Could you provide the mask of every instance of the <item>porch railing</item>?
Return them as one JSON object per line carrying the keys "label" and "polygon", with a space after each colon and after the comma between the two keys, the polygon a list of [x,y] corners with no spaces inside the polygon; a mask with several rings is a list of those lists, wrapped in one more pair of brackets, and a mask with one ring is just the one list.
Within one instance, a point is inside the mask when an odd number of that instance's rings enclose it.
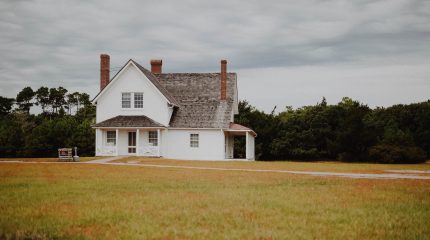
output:
{"label": "porch railing", "polygon": [[157,146],[141,146],[140,148],[139,146],[138,155],[141,156],[159,156],[159,147]]}
{"label": "porch railing", "polygon": [[115,155],[116,153],[116,146],[100,146],[102,147],[97,147],[97,151],[98,155]]}

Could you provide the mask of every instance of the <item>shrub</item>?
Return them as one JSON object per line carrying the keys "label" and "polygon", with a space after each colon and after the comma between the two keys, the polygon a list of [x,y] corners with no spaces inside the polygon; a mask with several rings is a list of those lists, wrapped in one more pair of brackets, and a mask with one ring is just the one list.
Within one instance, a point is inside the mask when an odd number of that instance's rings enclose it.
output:
{"label": "shrub", "polygon": [[427,155],[425,151],[419,147],[413,146],[390,145],[388,144],[379,144],[374,146],[369,149],[369,155],[370,159],[380,163],[418,163],[425,162]]}

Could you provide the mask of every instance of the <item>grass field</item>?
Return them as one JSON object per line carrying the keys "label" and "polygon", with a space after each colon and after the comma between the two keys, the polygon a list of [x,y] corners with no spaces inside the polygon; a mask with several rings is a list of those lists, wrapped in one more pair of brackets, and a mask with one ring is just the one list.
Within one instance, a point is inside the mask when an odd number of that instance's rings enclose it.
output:
{"label": "grass field", "polygon": [[[1,163],[0,168],[0,239],[6,238],[115,239],[308,239],[430,239],[430,180],[378,180],[304,176],[279,173],[229,172],[185,169],[167,169],[124,166],[81,164],[35,164]],[[374,172],[387,168],[382,165],[374,165],[322,163],[246,163],[167,161],[161,164],[192,164],[240,166],[267,168],[295,168],[303,170],[357,171],[360,167]],[[429,169],[428,164],[414,165],[389,165],[394,169]],[[155,159],[128,159],[127,161],[162,162]]]}
{"label": "grass field", "polygon": [[363,173],[384,173],[385,170],[419,170],[430,171],[430,162],[422,164],[385,164],[363,163],[345,163],[332,161],[322,162],[305,162],[283,161],[272,161],[268,162],[262,161],[200,161],[178,160],[151,158],[137,157],[129,157],[111,161],[114,162],[135,163],[180,166],[214,167],[221,168],[242,168],[251,169],[286,170],[309,171],[321,171],[340,172]]}
{"label": "grass field", "polygon": [[[0,161],[16,161],[33,162],[59,162],[59,160],[57,157],[54,157],[50,158],[0,158]],[[83,162],[100,159],[106,158],[104,157],[98,157],[92,156],[94,157],[80,157],[80,161]]]}

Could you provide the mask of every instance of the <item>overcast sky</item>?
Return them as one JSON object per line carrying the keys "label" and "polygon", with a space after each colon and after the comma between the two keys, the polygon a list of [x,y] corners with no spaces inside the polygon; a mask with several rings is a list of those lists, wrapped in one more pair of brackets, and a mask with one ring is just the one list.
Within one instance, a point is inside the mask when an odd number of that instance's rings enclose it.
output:
{"label": "overcast sky", "polygon": [[276,104],[280,110],[287,105],[295,107],[318,103],[324,95],[329,103],[337,103],[345,95],[374,107],[430,100],[430,1],[397,0],[379,1],[374,0],[338,1],[325,0],[315,1],[240,1],[227,0],[205,1],[115,1],[111,0],[91,1],[65,1],[1,0],[0,5],[0,96],[15,97],[17,92],[27,85],[35,89],[41,86],[55,87],[63,86],[72,91],[88,92],[93,98],[99,89],[99,53],[108,53],[111,57],[111,77],[130,57],[149,69],[149,59],[163,59],[163,72],[217,72],[220,68],[220,59],[228,59],[228,71],[238,73],[239,97],[266,111],[270,111]]}

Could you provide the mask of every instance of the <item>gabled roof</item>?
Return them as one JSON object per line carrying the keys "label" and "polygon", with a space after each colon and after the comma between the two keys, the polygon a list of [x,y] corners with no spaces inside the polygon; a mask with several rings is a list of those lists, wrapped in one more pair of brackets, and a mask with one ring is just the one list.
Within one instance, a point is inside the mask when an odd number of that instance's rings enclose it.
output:
{"label": "gabled roof", "polygon": [[176,106],[179,106],[178,101],[162,86],[152,72],[146,69],[139,64],[133,60],[131,60],[152,83],[168,100],[170,103]]}
{"label": "gabled roof", "polygon": [[101,127],[106,128],[110,127],[114,128],[118,127],[122,128],[131,127],[166,127],[161,124],[143,115],[135,116],[125,116],[121,115],[106,120],[96,124],[92,127],[99,128]]}
{"label": "gabled roof", "polygon": [[237,110],[237,77],[236,73],[227,73],[227,87],[226,100],[220,100],[221,78],[221,73],[172,73],[154,74],[137,63],[130,59],[116,75],[112,79],[106,87],[94,98],[93,102],[114,82],[126,65],[131,64],[136,66],[171,104],[175,106],[174,111],[169,126],[173,128],[215,128],[228,129],[233,115]]}
{"label": "gabled roof", "polygon": [[149,80],[158,90],[167,100],[169,103],[175,106],[178,106],[178,101],[158,82],[156,78],[151,72],[140,65],[136,62],[134,60],[130,59],[115,75],[109,82],[107,86],[99,92],[96,96],[91,102],[95,102],[110,86],[117,78],[116,78],[122,71],[130,62],[136,66]]}
{"label": "gabled roof", "polygon": [[165,74],[155,74],[161,85],[179,101],[179,108],[175,109],[174,114],[170,123],[170,127],[179,128],[219,128],[228,129],[234,109],[234,104],[236,84],[236,73],[227,73],[227,100],[220,100],[220,73],[167,73]]}

